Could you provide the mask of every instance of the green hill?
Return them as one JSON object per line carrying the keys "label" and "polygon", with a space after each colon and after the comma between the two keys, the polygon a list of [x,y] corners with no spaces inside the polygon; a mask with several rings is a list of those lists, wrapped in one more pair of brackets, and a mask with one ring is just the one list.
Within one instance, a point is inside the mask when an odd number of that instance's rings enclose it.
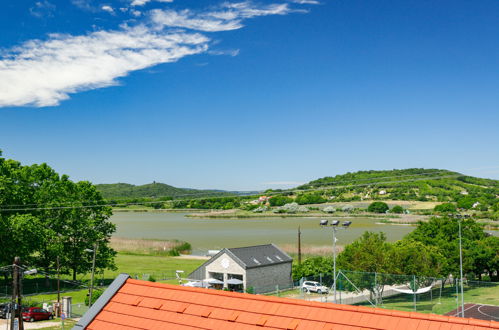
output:
{"label": "green hill", "polygon": [[468,176],[447,170],[414,168],[410,169],[377,171],[362,171],[317,179],[298,187],[297,190],[303,190],[303,194],[312,194],[321,195],[330,200],[343,201],[366,200],[372,199],[433,201],[446,202],[456,202],[458,207],[469,209],[478,201],[480,208],[497,207],[499,192],[499,181]]}
{"label": "green hill", "polygon": [[234,195],[236,193],[219,190],[202,190],[182,188],[178,188],[167,184],[154,182],[149,184],[139,185],[134,185],[126,183],[104,184],[97,184],[96,186],[105,199],[120,199],[143,198],[157,198],[159,199],[168,197],[177,198],[196,198],[201,197]]}

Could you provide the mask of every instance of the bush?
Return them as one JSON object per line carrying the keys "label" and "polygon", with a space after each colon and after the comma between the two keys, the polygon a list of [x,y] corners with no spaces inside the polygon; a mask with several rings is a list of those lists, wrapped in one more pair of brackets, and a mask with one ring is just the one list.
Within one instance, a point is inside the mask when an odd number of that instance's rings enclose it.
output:
{"label": "bush", "polygon": [[385,213],[389,210],[389,206],[386,203],[382,202],[374,202],[370,204],[367,210],[369,211],[367,212],[380,213]]}
{"label": "bush", "polygon": [[268,209],[268,207],[267,206],[264,206],[256,208],[252,211],[256,213],[261,213],[267,211]]}
{"label": "bush", "polygon": [[323,212],[328,213],[333,213],[335,212],[335,208],[332,206],[327,206],[329,207],[325,207],[323,210]]}
{"label": "bush", "polygon": [[450,203],[444,203],[434,207],[434,212],[441,213],[455,213],[457,210],[457,208],[454,204]]}
{"label": "bush", "polygon": [[293,199],[285,196],[274,196],[269,199],[269,202],[270,206],[282,206],[288,203],[294,202],[293,201]]}
{"label": "bush", "polygon": [[400,214],[404,213],[404,208],[402,206],[398,205],[394,206],[390,211],[390,213]]}
{"label": "bush", "polygon": [[[92,306],[95,303],[98,298],[102,295],[104,291],[94,289],[92,292]],[[89,306],[89,293],[87,293],[87,295],[85,299],[85,305],[88,306]]]}

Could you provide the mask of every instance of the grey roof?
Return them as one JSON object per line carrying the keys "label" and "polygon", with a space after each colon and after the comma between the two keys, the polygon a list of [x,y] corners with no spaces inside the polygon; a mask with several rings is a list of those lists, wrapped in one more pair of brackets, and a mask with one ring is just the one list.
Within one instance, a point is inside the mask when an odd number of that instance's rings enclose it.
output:
{"label": "grey roof", "polygon": [[262,245],[246,247],[223,249],[209,260],[204,263],[187,276],[190,279],[204,280],[205,276],[205,267],[210,264],[226,252],[231,257],[244,269],[268,266],[276,264],[292,262],[293,259],[290,256],[273,244],[265,244],[267,245]]}
{"label": "grey roof", "polygon": [[267,245],[262,245],[246,247],[234,248],[227,249],[235,256],[244,264],[245,268],[249,268],[265,266],[289,262],[293,260],[290,256],[273,244],[265,244]]}

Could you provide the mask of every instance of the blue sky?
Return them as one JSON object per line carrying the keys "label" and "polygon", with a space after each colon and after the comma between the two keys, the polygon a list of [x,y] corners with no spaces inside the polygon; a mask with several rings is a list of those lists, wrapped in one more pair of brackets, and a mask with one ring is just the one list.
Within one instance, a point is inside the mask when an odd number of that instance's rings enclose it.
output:
{"label": "blue sky", "polygon": [[245,1],[71,0],[21,1],[3,2],[0,17],[0,145],[5,157],[28,163],[47,162],[59,172],[68,174],[75,180],[87,179],[95,183],[127,182],[137,184],[159,181],[182,187],[250,190],[288,187],[320,177],[358,170],[418,167],[450,169],[477,176],[499,179],[499,23],[499,3],[495,0],[469,1],[355,1]]}

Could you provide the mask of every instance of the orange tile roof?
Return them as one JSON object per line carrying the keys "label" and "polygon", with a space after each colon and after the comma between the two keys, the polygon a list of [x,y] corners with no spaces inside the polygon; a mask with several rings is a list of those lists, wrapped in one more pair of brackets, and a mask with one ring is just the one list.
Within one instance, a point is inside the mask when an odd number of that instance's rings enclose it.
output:
{"label": "orange tile roof", "polygon": [[220,330],[267,329],[326,330],[380,329],[429,330],[468,330],[499,329],[499,322],[408,312],[395,311],[384,309],[308,301],[187,287],[136,280],[128,278],[118,290],[96,314],[86,328],[91,330],[154,329],[215,329]]}

